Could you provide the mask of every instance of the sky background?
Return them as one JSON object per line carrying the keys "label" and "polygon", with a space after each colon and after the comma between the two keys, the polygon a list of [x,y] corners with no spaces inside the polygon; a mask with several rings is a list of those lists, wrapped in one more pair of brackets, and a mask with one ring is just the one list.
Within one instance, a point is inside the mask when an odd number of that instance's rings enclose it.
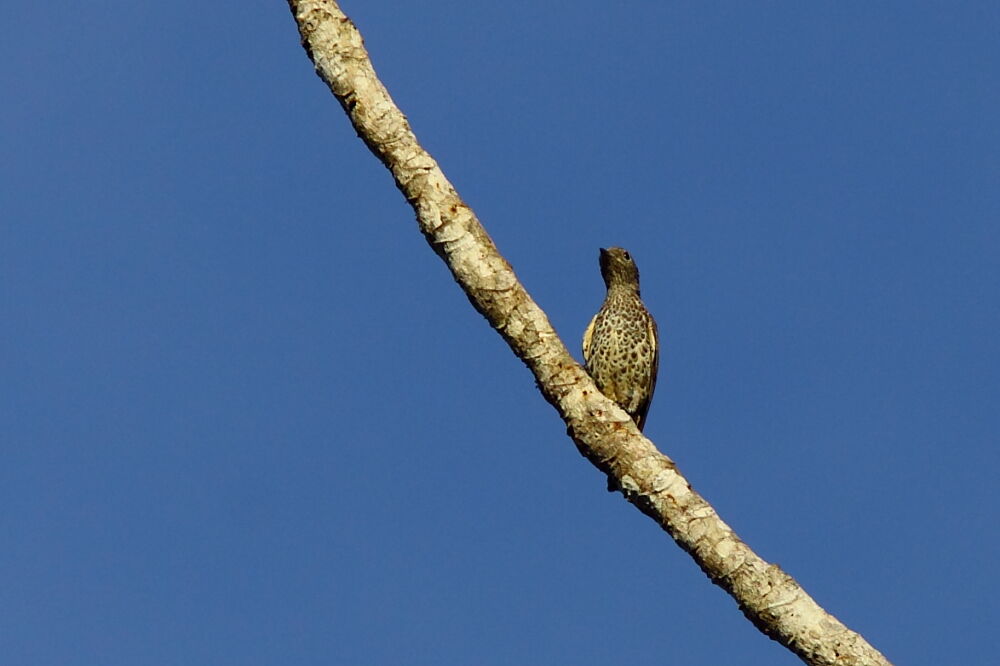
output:
{"label": "sky background", "polygon": [[[664,533],[616,494],[578,453],[526,370],[474,310],[418,232],[412,212],[312,69],[284,2],[57,2],[0,5],[0,511],[0,650],[5,664],[584,664],[630,663],[792,665],[797,658],[759,633]],[[989,663],[984,644],[1000,627],[997,469],[1000,465],[1000,6],[996,3],[407,2],[345,1],[391,94],[573,352],[603,297],[597,248],[621,244],[634,254],[666,350],[646,432],[758,554],[786,568],[820,604],[899,664]]]}

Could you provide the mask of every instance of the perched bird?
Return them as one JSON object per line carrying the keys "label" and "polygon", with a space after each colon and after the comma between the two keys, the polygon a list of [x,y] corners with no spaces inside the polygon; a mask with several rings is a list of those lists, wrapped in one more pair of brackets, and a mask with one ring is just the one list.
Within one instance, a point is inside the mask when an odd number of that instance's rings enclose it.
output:
{"label": "perched bird", "polygon": [[643,429],[655,387],[659,360],[659,343],[656,323],[640,299],[639,276],[637,267],[629,253],[621,248],[600,249],[600,270],[607,289],[605,301],[586,329],[583,338],[583,353],[587,370],[602,393],[613,400],[631,416],[639,429]]}

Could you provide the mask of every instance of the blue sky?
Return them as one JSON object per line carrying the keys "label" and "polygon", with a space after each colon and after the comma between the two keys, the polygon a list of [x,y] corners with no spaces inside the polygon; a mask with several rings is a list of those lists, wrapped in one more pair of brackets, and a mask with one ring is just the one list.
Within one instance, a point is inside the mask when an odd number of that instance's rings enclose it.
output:
{"label": "blue sky", "polygon": [[[46,4],[6,3],[0,10],[0,71],[7,93],[0,109],[0,529],[0,635],[8,664],[465,664],[558,663],[797,664],[799,660],[758,633],[670,540],[619,496],[577,452],[522,365],[468,303],[416,229],[412,213],[311,68],[285,3],[67,3]],[[645,301],[658,320],[666,353],[646,432],[758,554],[784,567],[826,608],[900,664],[982,663],[983,635],[1000,627],[996,477],[1000,423],[1000,7],[994,3],[428,3],[346,2],[391,93],[573,351],[603,296],[596,248],[629,247],[641,268]]]}

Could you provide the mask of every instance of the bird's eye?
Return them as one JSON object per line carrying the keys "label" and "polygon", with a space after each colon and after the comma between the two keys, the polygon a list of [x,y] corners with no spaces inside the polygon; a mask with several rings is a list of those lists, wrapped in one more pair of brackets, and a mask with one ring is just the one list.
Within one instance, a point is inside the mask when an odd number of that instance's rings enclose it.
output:
{"label": "bird's eye", "polygon": [[631,261],[632,259],[629,253],[630,252],[625,251],[624,253],[624,257],[627,261]]}

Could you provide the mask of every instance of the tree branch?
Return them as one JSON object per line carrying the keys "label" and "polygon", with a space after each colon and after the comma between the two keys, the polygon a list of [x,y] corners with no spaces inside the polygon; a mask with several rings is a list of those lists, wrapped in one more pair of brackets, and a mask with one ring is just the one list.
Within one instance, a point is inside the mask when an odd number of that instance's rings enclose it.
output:
{"label": "tree branch", "polygon": [[469,207],[461,199],[434,159],[420,146],[407,121],[377,77],[357,29],[333,0],[288,0],[304,46],[320,77],[326,82],[349,117],[360,138],[392,174],[397,186],[415,211],[419,226],[434,251],[443,259],[477,311],[483,315],[533,373],[543,397],[557,409],[580,452],[606,475],[628,500],[667,531],[713,581],[733,597],[746,617],[762,631],[814,666],[889,665],[888,661],[862,638],[825,611],[785,572],[757,556],[689,485],[672,461],[639,432],[627,414],[598,391],[585,370],[574,360],[537,304],[532,300]]}

